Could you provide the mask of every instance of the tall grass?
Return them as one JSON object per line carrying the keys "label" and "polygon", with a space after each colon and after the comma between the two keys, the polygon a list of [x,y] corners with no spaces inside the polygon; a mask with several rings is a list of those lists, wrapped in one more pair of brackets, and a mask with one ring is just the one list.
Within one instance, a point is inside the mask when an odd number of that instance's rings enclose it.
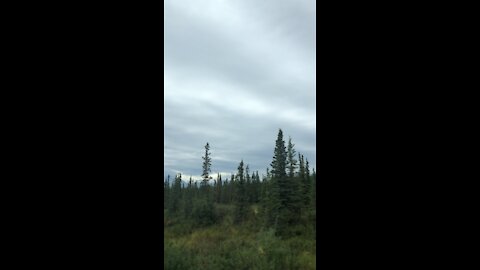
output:
{"label": "tall grass", "polygon": [[268,269],[300,269],[304,270],[315,269],[315,239],[312,233],[308,233],[308,228],[300,227],[292,228],[293,232],[289,238],[282,239],[276,236],[273,230],[262,230],[255,218],[254,213],[245,224],[239,225],[233,224],[233,207],[226,205],[216,206],[217,224],[206,227],[197,227],[186,221],[181,222],[178,220],[165,228],[164,250],[165,248],[164,263],[165,269],[241,269],[263,270]]}

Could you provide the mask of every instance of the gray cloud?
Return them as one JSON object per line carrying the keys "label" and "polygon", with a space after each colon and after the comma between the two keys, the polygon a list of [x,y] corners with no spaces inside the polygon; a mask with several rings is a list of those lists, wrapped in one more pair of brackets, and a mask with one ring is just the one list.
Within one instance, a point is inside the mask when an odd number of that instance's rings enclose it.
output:
{"label": "gray cloud", "polygon": [[283,128],[286,142],[290,135],[298,152],[304,153],[314,168],[316,163],[315,150],[316,123],[315,108],[315,34],[315,0],[298,1],[208,0],[204,1],[184,0],[165,0],[164,62],[165,92],[165,110],[164,143],[165,173],[172,175],[180,171],[187,177],[191,175],[197,178],[201,173],[203,147],[207,141],[211,144],[212,160],[212,173],[221,172],[228,176],[235,171],[241,159],[250,165],[251,171],[259,170],[263,174],[271,161],[278,128]]}

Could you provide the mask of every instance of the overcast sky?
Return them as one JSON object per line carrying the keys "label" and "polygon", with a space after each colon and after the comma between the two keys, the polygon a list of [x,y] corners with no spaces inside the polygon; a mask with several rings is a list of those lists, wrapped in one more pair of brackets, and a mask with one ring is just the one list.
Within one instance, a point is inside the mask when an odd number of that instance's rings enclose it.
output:
{"label": "overcast sky", "polygon": [[272,159],[276,139],[279,127],[283,130],[285,141],[291,136],[297,152],[301,152],[310,161],[310,168],[316,167],[316,102],[316,79],[315,75],[316,63],[316,29],[315,25],[316,5],[314,0],[164,0],[164,21],[164,163],[165,175],[170,174],[172,178],[177,173],[181,172],[185,181],[191,176],[199,180],[202,170],[202,158],[206,141],[211,145],[212,174],[221,173],[229,178],[242,159],[250,166],[250,171],[258,170],[260,175],[264,174]]}

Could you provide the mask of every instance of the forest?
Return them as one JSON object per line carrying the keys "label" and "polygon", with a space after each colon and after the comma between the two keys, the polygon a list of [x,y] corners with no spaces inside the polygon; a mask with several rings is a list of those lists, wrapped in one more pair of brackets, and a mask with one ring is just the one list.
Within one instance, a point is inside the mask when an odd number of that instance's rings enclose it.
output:
{"label": "forest", "polygon": [[250,172],[249,165],[242,160],[231,177],[223,180],[220,174],[212,175],[211,168],[213,160],[210,154],[210,144],[206,143],[202,166],[202,180],[198,182],[191,179],[185,182],[180,173],[171,180],[169,175],[164,182],[164,267],[169,270],[180,269],[316,269],[316,173],[314,169],[310,170],[308,159],[296,151],[291,137],[286,144],[281,128],[275,142],[272,160],[264,175],[260,176],[258,171]]}

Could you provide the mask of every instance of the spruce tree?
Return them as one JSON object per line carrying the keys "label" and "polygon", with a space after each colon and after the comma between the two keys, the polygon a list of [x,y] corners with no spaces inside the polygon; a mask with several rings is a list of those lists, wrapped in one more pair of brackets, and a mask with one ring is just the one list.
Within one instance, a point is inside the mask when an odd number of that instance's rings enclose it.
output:
{"label": "spruce tree", "polygon": [[164,209],[166,209],[168,208],[169,198],[170,191],[169,180],[170,176],[168,174],[167,178],[164,183]]}
{"label": "spruce tree", "polygon": [[312,174],[312,204],[314,209],[316,209],[316,173],[314,168],[313,167]]}
{"label": "spruce tree", "polygon": [[201,158],[203,159],[202,170],[202,181],[200,189],[200,198],[197,199],[193,209],[193,213],[194,221],[196,221],[197,225],[204,226],[210,225],[215,222],[214,207],[213,203],[214,199],[209,187],[208,182],[211,178],[210,174],[211,170],[210,146],[208,142],[205,146],[205,155]]}
{"label": "spruce tree", "polygon": [[194,193],[192,181],[192,177],[190,176],[189,182],[185,194],[186,192],[184,210],[185,218],[189,219],[191,216],[193,205],[193,193]]}
{"label": "spruce tree", "polygon": [[226,203],[227,193],[229,192],[227,192],[229,179],[228,178],[224,180],[226,181],[222,181],[222,188],[221,192],[220,201],[223,205],[224,204]]}
{"label": "spruce tree", "polygon": [[312,169],[313,172],[312,173],[312,195],[311,203],[313,210],[312,221],[313,225],[313,229],[316,236],[316,174],[315,169]]}
{"label": "spruce tree", "polygon": [[[271,164],[272,170],[272,180],[267,191],[268,201],[268,213],[267,218],[269,224],[273,224],[274,228],[277,230],[278,234],[283,235],[287,233],[290,226],[299,222],[300,220],[301,208],[301,198],[298,184],[293,177],[288,177],[286,172],[288,160],[288,153],[286,149],[282,130],[280,129],[276,140],[273,160]],[[291,149],[290,154],[293,153],[293,144],[291,144]]]}
{"label": "spruce tree", "polygon": [[257,203],[259,202],[260,192],[261,187],[260,184],[260,179],[258,173],[258,171],[256,171],[254,175],[253,188],[252,194],[253,198],[253,203]]}
{"label": "spruce tree", "polygon": [[193,191],[194,197],[197,197],[199,192],[199,188],[197,183],[195,180],[194,185],[194,193]]}
{"label": "spruce tree", "polygon": [[302,199],[302,203],[304,207],[308,205],[307,203],[308,201],[309,192],[308,186],[309,186],[306,182],[306,170],[305,165],[304,156],[299,153],[299,170],[300,190]]}
{"label": "spruce tree", "polygon": [[251,194],[252,196],[251,189],[251,178],[249,172],[249,165],[247,164],[245,171],[245,180],[246,178],[245,185],[245,191],[247,199],[247,202],[251,203]]}
{"label": "spruce tree", "polygon": [[286,225],[285,218],[286,220],[285,214],[286,200],[288,200],[286,192],[287,185],[286,172],[286,152],[285,143],[283,139],[283,133],[280,128],[275,145],[273,160],[271,164],[272,170],[270,172],[272,179],[268,184],[267,193],[268,198],[267,201],[267,224],[272,226],[279,231],[283,230]]}
{"label": "spruce tree", "polygon": [[170,197],[169,208],[168,207],[169,212],[173,215],[177,214],[179,212],[181,195],[181,174],[177,174],[175,178]]}
{"label": "spruce tree", "polygon": [[216,202],[219,203],[221,202],[222,186],[223,185],[221,175],[222,174],[218,173],[216,185]]}
{"label": "spruce tree", "polygon": [[277,179],[281,179],[286,177],[286,163],[287,161],[286,156],[286,152],[285,143],[283,139],[283,133],[281,129],[280,128],[277,138],[275,146],[273,160],[271,164],[272,169],[271,171],[272,177]]}
{"label": "spruce tree", "polygon": [[299,178],[295,176],[295,170],[297,167],[297,160],[295,160],[295,154],[296,152],[290,136],[287,149],[287,160],[288,168],[287,185],[287,194],[288,200],[287,198],[288,211],[290,218],[286,219],[289,225],[299,222],[301,217],[303,203],[302,205],[303,198],[301,190],[301,182]]}
{"label": "spruce tree", "polygon": [[304,162],[303,155],[302,156],[299,152],[298,154],[299,162],[299,175],[300,179],[304,179],[305,173],[305,166]]}
{"label": "spruce tree", "polygon": [[260,184],[261,187],[260,192],[259,200],[260,204],[261,214],[263,215],[265,223],[267,226],[270,225],[268,221],[269,221],[268,213],[269,215],[268,208],[269,204],[268,206],[269,200],[268,202],[269,197],[267,195],[267,180],[268,178],[264,175]]}
{"label": "spruce tree", "polygon": [[304,183],[305,194],[304,197],[304,201],[303,201],[305,206],[308,207],[310,206],[310,201],[312,196],[311,183],[309,168],[309,163],[307,158],[306,160],[305,170]]}
{"label": "spruce tree", "polygon": [[229,197],[228,199],[229,203],[233,203],[235,198],[235,192],[236,188],[235,187],[236,183],[235,180],[235,176],[233,173],[231,176],[231,179],[229,187]]}
{"label": "spruce tree", "polygon": [[246,216],[247,210],[247,196],[245,186],[244,167],[244,163],[242,159],[237,169],[239,169],[238,170],[236,181],[237,185],[236,194],[235,221],[236,223],[240,223],[244,221]]}
{"label": "spruce tree", "polygon": [[291,137],[289,137],[287,152],[287,157],[288,171],[288,175],[291,179],[292,178],[294,177],[294,173],[297,166],[297,162],[295,159],[295,154],[296,152],[294,148],[294,144],[292,142]]}
{"label": "spruce tree", "polygon": [[202,179],[203,177],[202,185],[205,189],[207,187],[209,179],[210,179],[209,173],[211,172],[211,160],[209,150],[210,150],[210,146],[208,142],[207,143],[205,146],[205,155],[202,157],[203,161],[203,166]]}

